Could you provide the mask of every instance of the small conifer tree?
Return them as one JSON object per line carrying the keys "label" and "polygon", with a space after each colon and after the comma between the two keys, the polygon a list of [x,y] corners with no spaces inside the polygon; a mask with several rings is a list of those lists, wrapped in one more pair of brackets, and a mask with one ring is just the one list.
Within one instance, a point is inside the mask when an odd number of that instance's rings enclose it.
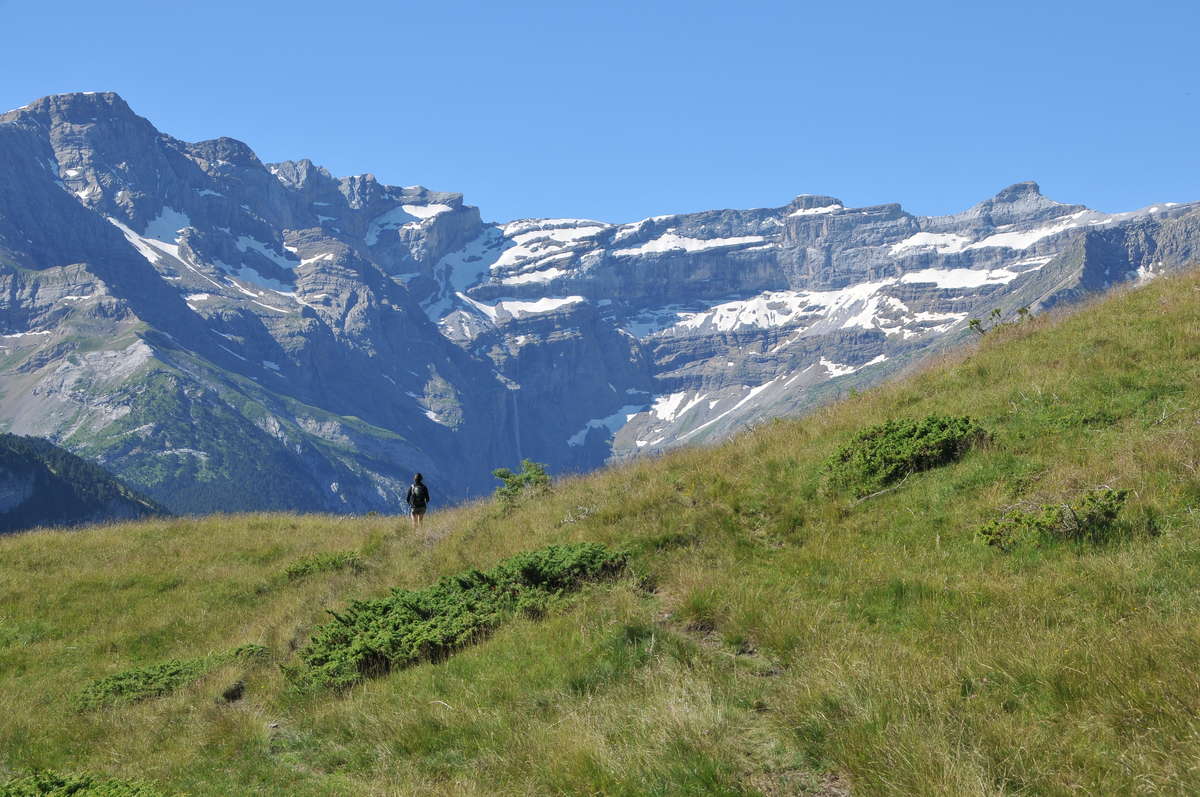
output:
{"label": "small conifer tree", "polygon": [[545,464],[523,459],[521,472],[514,472],[507,468],[499,468],[493,471],[493,476],[501,481],[502,485],[495,490],[495,496],[505,509],[511,508],[524,496],[541,492],[549,488],[551,479],[547,472]]}

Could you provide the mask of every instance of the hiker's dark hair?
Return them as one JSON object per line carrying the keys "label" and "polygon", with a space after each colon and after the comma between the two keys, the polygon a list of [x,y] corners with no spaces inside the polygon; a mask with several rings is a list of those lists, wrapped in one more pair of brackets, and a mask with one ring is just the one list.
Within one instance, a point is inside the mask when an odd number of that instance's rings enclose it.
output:
{"label": "hiker's dark hair", "polygon": [[416,473],[414,477],[414,483],[420,483],[423,481],[423,477],[421,473]]}

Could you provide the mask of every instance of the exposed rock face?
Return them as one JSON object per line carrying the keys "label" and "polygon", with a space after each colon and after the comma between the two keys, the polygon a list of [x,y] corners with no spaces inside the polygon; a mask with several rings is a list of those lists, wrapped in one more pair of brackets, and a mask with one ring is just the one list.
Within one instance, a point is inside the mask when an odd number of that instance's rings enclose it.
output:
{"label": "exposed rock face", "polygon": [[558,472],[591,469],[611,459],[719,437],[760,418],[797,411],[843,389],[863,386],[964,333],[969,319],[1040,309],[1122,282],[1193,264],[1200,249],[1200,205],[1162,205],[1118,215],[1047,200],[1033,183],[1016,184],[959,215],[917,218],[896,205],[848,209],[834,197],[800,196],[784,207],[660,216],[625,225],[570,218],[488,223],[457,194],[382,185],[369,175],[339,179],[306,160],[266,165],[243,143],[227,138],[192,144],[159,133],[113,93],[52,96],[0,116],[0,388],[0,418],[11,431],[43,435],[95,459],[174,509],[292,508],[337,511],[396,508],[413,469],[425,472],[438,498],[457,499],[491,490],[490,469],[532,457]]}

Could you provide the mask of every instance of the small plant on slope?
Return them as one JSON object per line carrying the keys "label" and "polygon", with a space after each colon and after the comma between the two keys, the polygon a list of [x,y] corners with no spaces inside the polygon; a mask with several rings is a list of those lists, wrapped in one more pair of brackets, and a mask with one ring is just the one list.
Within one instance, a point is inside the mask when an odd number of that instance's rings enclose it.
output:
{"label": "small plant on slope", "polygon": [[102,797],[166,797],[165,793],[144,783],[99,777],[86,774],[65,774],[48,771],[36,771],[28,774],[12,778],[0,784],[0,797]]}
{"label": "small plant on slope", "polygon": [[1129,490],[1115,490],[1103,488],[1089,491],[1076,503],[1044,505],[1034,510],[1013,510],[979,528],[976,532],[978,539],[1007,552],[1023,545],[1038,545],[1064,541],[1100,543],[1110,539],[1115,529],[1115,521],[1128,495]]}
{"label": "small plant on slope", "polygon": [[913,473],[937,467],[957,460],[973,446],[987,439],[988,433],[970,417],[931,415],[920,420],[896,419],[863,429],[829,459],[825,466],[831,486],[850,490],[856,497],[863,497],[897,482]]}
{"label": "small plant on slope", "polygon": [[226,652],[186,660],[171,660],[158,664],[124,671],[92,682],[75,698],[78,708],[85,710],[103,706],[134,702],[148,698],[161,696],[198,679],[210,670],[235,659],[259,657],[265,654],[267,650],[260,645],[248,644]]}
{"label": "small plant on slope", "polygon": [[12,778],[0,784],[0,797],[97,797],[166,797],[164,793],[144,783],[97,777],[85,774],[64,774],[47,771],[39,771]]}
{"label": "small plant on slope", "polygon": [[335,552],[316,555],[298,560],[288,565],[284,572],[289,581],[297,580],[313,573],[331,571],[349,568],[357,571],[362,569],[363,565],[361,558],[357,552]]}
{"label": "small plant on slope", "polygon": [[471,570],[447,577],[421,590],[394,589],[388,597],[372,600],[354,601],[341,613],[330,612],[334,620],[316,630],[307,646],[299,653],[304,666],[288,670],[294,681],[320,686],[345,687],[371,675],[424,660],[436,660],[475,640],[515,612],[542,614],[554,599],[586,582],[623,569],[627,557],[595,542],[553,546],[505,559],[488,571]]}

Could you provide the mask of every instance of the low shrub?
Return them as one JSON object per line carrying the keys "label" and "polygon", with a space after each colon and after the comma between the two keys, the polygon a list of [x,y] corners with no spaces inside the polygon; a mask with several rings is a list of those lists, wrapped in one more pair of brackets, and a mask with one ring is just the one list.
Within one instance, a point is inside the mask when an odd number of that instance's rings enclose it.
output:
{"label": "low shrub", "polygon": [[937,467],[957,460],[973,446],[987,439],[989,434],[970,417],[930,415],[922,419],[895,419],[861,430],[826,462],[825,469],[831,486],[851,491],[856,497],[863,497],[897,482],[913,473]]}
{"label": "low shrub", "polygon": [[83,774],[64,774],[47,771],[38,771],[10,779],[0,784],[0,797],[166,797],[165,793],[143,783],[106,778]]}
{"label": "low shrub", "polygon": [[436,660],[473,641],[502,622],[504,618],[520,611],[535,617],[546,612],[560,595],[578,588],[584,582],[620,571],[626,564],[626,554],[612,551],[596,542],[553,546],[505,559],[488,571],[471,570],[444,578],[432,586],[417,590],[395,589],[384,599],[353,601],[342,613],[330,612],[334,620],[318,628],[300,654],[302,666],[286,670],[295,682],[314,686],[345,687],[366,677],[424,660]]}
{"label": "low shrub", "polygon": [[1076,503],[1051,504],[1031,509],[1015,509],[979,528],[975,535],[983,542],[1006,551],[1025,545],[1039,545],[1065,541],[1101,543],[1111,538],[1117,529],[1115,521],[1128,495],[1129,490],[1115,490],[1102,488],[1089,491]]}
{"label": "low shrub", "polygon": [[76,699],[77,708],[84,710],[136,701],[164,695],[198,679],[211,670],[232,660],[242,658],[247,659],[265,655],[266,649],[259,645],[248,644],[229,651],[191,659],[175,660],[125,671],[94,681],[82,690]]}
{"label": "low shrub", "polygon": [[348,551],[319,554],[296,561],[288,565],[284,572],[289,581],[294,581],[314,573],[334,571],[348,568],[357,571],[363,569],[363,561],[357,552]]}

